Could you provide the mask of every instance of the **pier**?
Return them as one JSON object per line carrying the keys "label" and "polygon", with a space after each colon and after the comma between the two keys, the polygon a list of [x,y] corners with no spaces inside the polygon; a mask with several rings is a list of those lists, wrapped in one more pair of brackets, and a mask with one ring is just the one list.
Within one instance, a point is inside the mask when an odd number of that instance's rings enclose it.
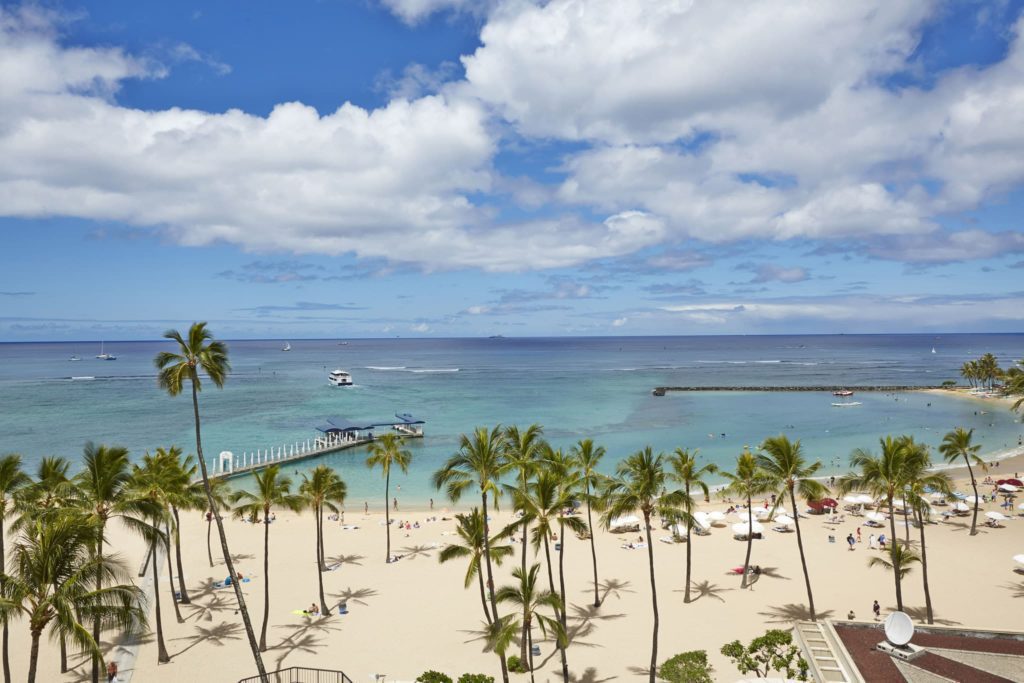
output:
{"label": "pier", "polygon": [[375,440],[374,431],[381,428],[390,429],[404,438],[424,438],[424,422],[407,413],[400,413],[390,420],[366,422],[357,422],[341,417],[329,418],[316,427],[316,436],[303,441],[290,444],[274,445],[252,451],[243,451],[239,456],[230,451],[222,451],[210,476],[220,478],[229,478],[253,473],[272,464],[291,463],[370,444]]}
{"label": "pier", "polygon": [[725,392],[729,391],[740,392],[826,392],[847,390],[857,392],[895,392],[943,389],[948,388],[940,385],[873,385],[869,386],[843,385],[804,385],[782,386],[671,386],[657,387],[652,390],[653,396],[663,396],[668,392]]}

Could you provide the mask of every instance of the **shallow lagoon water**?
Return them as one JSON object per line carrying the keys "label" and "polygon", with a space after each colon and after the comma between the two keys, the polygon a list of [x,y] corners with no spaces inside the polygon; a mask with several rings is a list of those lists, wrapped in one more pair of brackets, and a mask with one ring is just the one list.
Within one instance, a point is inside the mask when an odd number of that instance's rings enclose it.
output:
{"label": "shallow lagoon water", "polygon": [[[409,474],[392,479],[402,501],[420,505],[436,495],[429,486],[430,474],[457,448],[459,435],[479,425],[540,423],[555,446],[567,447],[587,436],[608,449],[607,466],[645,445],[667,451],[678,447],[697,448],[705,460],[726,465],[746,446],[754,447],[766,436],[782,433],[801,439],[808,454],[823,461],[826,473],[842,471],[853,448],[875,448],[882,435],[908,433],[933,446],[954,426],[972,427],[988,455],[1016,445],[1022,429],[1018,416],[998,405],[912,392],[894,394],[857,392],[858,407],[836,408],[829,392],[696,392],[651,396],[652,387],[664,385],[715,386],[934,384],[957,377],[961,363],[991,350],[1003,361],[1024,356],[1024,335],[848,335],[830,336],[368,340],[291,340],[291,352],[281,352],[283,341],[229,341],[233,371],[223,391],[207,383],[201,395],[205,452],[210,463],[222,449],[239,453],[312,438],[314,425],[330,416],[343,416],[356,420],[385,420],[402,411],[426,420],[426,439],[408,442],[414,458]],[[117,361],[97,361],[98,343],[0,344],[0,427],[5,451],[21,452],[30,467],[46,454],[77,458],[86,440],[125,445],[136,456],[162,445],[194,449],[189,396],[170,398],[156,387],[152,358],[166,342],[106,343]],[[383,497],[381,474],[366,470],[364,449],[355,449],[287,466],[291,473],[305,471],[322,461],[339,468],[349,485],[351,506]],[[336,367],[352,372],[356,387],[330,388],[325,374]]]}

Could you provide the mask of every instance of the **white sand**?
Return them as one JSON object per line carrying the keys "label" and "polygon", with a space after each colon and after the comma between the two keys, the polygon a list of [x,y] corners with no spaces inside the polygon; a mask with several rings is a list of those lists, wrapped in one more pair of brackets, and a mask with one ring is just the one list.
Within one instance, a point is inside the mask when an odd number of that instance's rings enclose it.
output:
{"label": "white sand", "polygon": [[[429,512],[402,512],[397,517],[421,521],[421,529],[392,533],[392,551],[406,555],[399,563],[384,564],[385,537],[380,515],[347,514],[346,521],[362,528],[344,532],[336,521],[325,528],[328,557],[341,566],[323,577],[330,606],[346,599],[350,614],[317,619],[291,614],[317,600],[312,516],[279,513],[270,528],[272,608],[265,659],[268,669],[299,666],[344,670],[356,683],[366,683],[377,672],[392,680],[410,681],[429,668],[455,676],[467,671],[485,672],[500,680],[496,657],[484,653],[476,635],[483,619],[476,585],[463,590],[464,563],[438,564],[436,547],[444,544],[455,522],[423,523]],[[731,638],[750,639],[770,627],[787,628],[791,617],[803,614],[806,597],[794,535],[768,531],[766,539],[754,543],[752,562],[771,569],[748,590],[739,590],[740,579],[726,570],[742,564],[745,547],[726,526],[694,540],[694,581],[709,588],[688,606],[682,602],[685,546],[654,542],[661,618],[659,662],[682,650],[707,649],[721,680],[736,680],[736,672],[717,650]],[[589,543],[569,537],[566,548],[566,576],[574,643],[567,652],[575,680],[634,679],[647,665],[650,654],[651,613],[646,551],[619,548],[637,536],[597,532],[597,551],[604,604],[593,611]],[[181,607],[185,622],[176,624],[171,604],[163,599],[165,639],[173,662],[159,666],[153,636],[141,646],[134,682],[233,681],[255,673],[231,589],[209,590],[210,583],[225,576],[222,564],[209,569],[205,547],[206,525],[200,514],[183,516],[186,576],[195,604]],[[938,623],[1020,629],[1024,578],[1013,572],[1012,556],[1024,552],[1024,518],[1015,518],[1000,530],[981,526],[978,536],[968,536],[969,517],[927,527],[931,589]],[[847,515],[847,523],[832,530],[821,516],[801,519],[818,613],[843,619],[852,608],[859,618],[869,618],[872,600],[877,598],[887,611],[895,606],[892,576],[879,569],[867,569],[869,528],[862,528],[863,542],[851,553],[843,540],[863,519]],[[239,555],[238,570],[254,579],[243,586],[257,635],[264,615],[263,526],[226,521],[231,547]],[[81,681],[89,669],[80,656],[71,658],[78,667],[66,677],[57,673],[57,645],[44,642],[39,681]],[[27,627],[23,621],[12,626],[13,674],[20,679],[27,667]],[[560,681],[560,661],[549,643],[542,643],[538,681]],[[923,614],[923,592],[918,568],[904,582],[904,599],[914,615]],[[115,536],[136,570],[143,551],[140,543],[117,531]],[[999,479],[1024,470],[1024,458],[1005,461],[991,474]],[[506,584],[512,563],[505,563],[495,580]],[[729,506],[715,500],[707,508],[724,510]],[[166,599],[166,571],[160,573]]]}

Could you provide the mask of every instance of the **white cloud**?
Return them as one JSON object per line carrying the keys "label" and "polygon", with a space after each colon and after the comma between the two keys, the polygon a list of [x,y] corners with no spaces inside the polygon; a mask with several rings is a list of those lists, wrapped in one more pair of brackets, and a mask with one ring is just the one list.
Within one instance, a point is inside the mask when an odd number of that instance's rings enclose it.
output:
{"label": "white cloud", "polygon": [[475,14],[481,14],[487,11],[498,0],[381,0],[382,4],[407,24],[414,25],[432,14],[445,11],[464,12]]}
{"label": "white cloud", "polygon": [[628,317],[622,317],[616,319],[612,321],[612,327],[622,327],[626,325],[628,321]]}
{"label": "white cloud", "polygon": [[428,333],[431,331],[431,327],[425,323],[419,323],[414,325],[410,326],[410,330],[414,332],[421,333]]}

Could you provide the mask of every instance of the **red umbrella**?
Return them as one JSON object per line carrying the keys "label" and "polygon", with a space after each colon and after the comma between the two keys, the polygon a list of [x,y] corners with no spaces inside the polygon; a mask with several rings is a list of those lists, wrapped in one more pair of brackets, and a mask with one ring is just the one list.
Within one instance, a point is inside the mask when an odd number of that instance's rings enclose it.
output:
{"label": "red umbrella", "polygon": [[1021,482],[1021,480],[1014,478],[1007,479],[1001,479],[996,482],[997,485],[1001,485],[1006,484],[1018,487],[1024,487],[1024,483]]}
{"label": "red umbrella", "polygon": [[834,509],[838,507],[838,504],[836,500],[829,498],[822,499],[808,502],[809,507],[816,512],[820,512],[826,509]]}

